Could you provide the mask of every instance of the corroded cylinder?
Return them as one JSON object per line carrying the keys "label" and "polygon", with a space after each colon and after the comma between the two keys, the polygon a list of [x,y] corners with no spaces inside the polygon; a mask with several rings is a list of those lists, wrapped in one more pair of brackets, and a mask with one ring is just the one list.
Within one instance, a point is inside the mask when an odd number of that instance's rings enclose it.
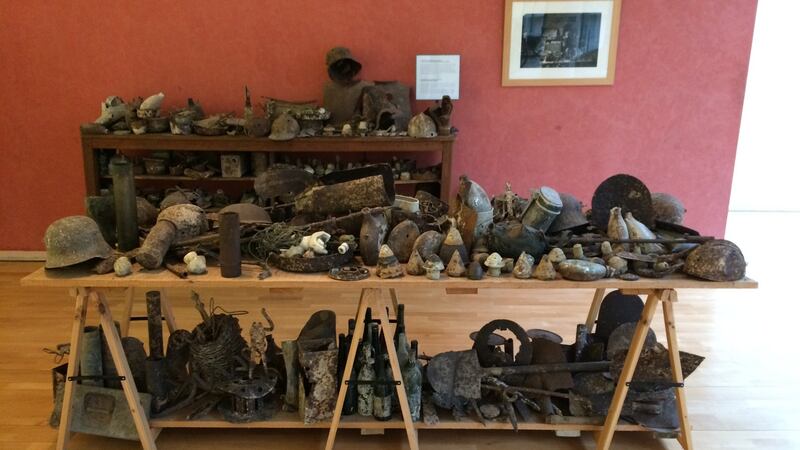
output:
{"label": "corroded cylinder", "polygon": [[240,230],[240,222],[238,213],[234,212],[226,212],[219,215],[220,250],[219,257],[221,276],[225,278],[234,278],[241,276],[241,253]]}
{"label": "corroded cylinder", "polygon": [[148,330],[150,358],[157,359],[163,358],[163,336],[160,291],[149,291],[146,295]]}
{"label": "corroded cylinder", "polygon": [[293,340],[286,340],[281,343],[282,352],[286,369],[286,391],[284,399],[284,406],[285,410],[295,411],[298,407],[298,359],[297,355],[298,351],[297,341]]}
{"label": "corroded cylinder", "polygon": [[539,229],[545,233],[562,210],[563,205],[557,191],[543,185],[532,197],[522,217],[521,222],[526,225]]}
{"label": "corroded cylinder", "polygon": [[116,223],[117,242],[119,250],[125,252],[139,247],[136,197],[132,166],[130,160],[121,155],[112,159],[110,166],[110,173],[112,177]]}

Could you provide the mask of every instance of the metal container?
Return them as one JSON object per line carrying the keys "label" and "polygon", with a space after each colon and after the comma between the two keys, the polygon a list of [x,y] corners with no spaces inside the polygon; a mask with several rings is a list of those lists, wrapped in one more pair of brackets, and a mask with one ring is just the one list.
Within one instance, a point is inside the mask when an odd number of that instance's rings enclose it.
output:
{"label": "metal container", "polygon": [[551,188],[543,186],[534,192],[521,220],[523,224],[528,225],[546,232],[550,226],[562,210],[563,204],[559,194]]}
{"label": "metal container", "polygon": [[220,253],[219,257],[221,276],[225,278],[233,278],[241,276],[241,258],[240,225],[239,215],[235,212],[227,212],[219,214],[220,228]]}
{"label": "metal container", "polygon": [[[100,329],[96,326],[88,326],[84,328],[83,335],[80,359],[80,368],[81,376],[94,376],[101,377],[103,374],[102,351]],[[86,379],[82,380],[83,384],[89,386],[103,386],[103,381],[100,377],[96,379]]]}
{"label": "metal container", "polygon": [[130,161],[123,156],[112,158],[110,165],[110,172],[112,177],[115,209],[116,221],[117,244],[120,251],[126,252],[139,247],[137,216],[137,207],[132,165]]}

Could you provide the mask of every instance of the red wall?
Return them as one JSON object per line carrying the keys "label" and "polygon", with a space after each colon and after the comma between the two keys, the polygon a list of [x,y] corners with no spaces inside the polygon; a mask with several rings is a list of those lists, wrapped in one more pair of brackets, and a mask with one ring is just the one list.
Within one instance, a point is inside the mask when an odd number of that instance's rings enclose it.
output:
{"label": "red wall", "polygon": [[326,50],[335,45],[349,46],[364,65],[364,79],[395,79],[414,85],[415,54],[461,53],[461,99],[455,103],[454,124],[461,130],[456,146],[454,174],[468,173],[491,193],[499,192],[507,180],[521,193],[542,183],[576,195],[588,204],[595,186],[613,173],[626,172],[642,178],[653,191],[669,191],[683,198],[688,208],[687,223],[706,233],[721,235],[724,230],[756,5],[756,0],[625,0],[622,10],[616,81],[613,87],[551,87],[501,88],[503,0],[376,1],[276,1],[239,2],[114,2],[0,2],[0,212],[0,249],[40,249],[43,232],[52,219],[82,212],[84,190],[78,124],[96,118],[101,100],[112,94],[127,98],[163,91],[167,94],[166,108],[182,104],[188,95],[200,99],[207,112],[241,111],[242,84],[248,83],[255,95],[296,99],[321,98]]}

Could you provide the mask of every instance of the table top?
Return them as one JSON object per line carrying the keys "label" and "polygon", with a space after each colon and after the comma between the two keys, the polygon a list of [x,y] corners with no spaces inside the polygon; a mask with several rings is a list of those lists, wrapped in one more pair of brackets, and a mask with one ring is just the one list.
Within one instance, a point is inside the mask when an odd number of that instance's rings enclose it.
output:
{"label": "table top", "polygon": [[746,277],[740,280],[731,282],[718,282],[695,279],[681,274],[674,274],[660,279],[642,278],[636,281],[626,281],[613,278],[594,281],[573,281],[562,279],[547,281],[514,278],[511,274],[504,274],[500,277],[485,276],[482,280],[470,280],[466,278],[448,278],[443,272],[440,280],[430,280],[423,276],[405,276],[393,279],[383,279],[376,277],[372,268],[370,277],[359,281],[340,281],[329,278],[326,273],[310,274],[291,273],[272,268],[272,277],[259,281],[260,267],[244,265],[242,269],[242,275],[237,278],[222,278],[217,267],[209,267],[206,275],[191,275],[183,280],[165,269],[149,271],[137,270],[127,277],[118,277],[113,273],[99,275],[88,272],[86,268],[45,269],[40,268],[21,280],[21,286],[77,288],[81,287],[102,288],[262,288],[357,289],[367,288],[462,289],[466,288],[473,289],[632,289],[750,289],[758,287],[758,283]]}

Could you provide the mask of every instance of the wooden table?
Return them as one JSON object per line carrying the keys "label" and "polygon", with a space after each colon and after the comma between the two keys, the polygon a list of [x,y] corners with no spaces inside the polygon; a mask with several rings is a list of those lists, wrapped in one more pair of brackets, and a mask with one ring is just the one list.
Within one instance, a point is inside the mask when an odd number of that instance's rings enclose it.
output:
{"label": "wooden table", "polygon": [[[158,290],[168,288],[200,289],[207,288],[252,289],[262,290],[292,288],[343,290],[361,289],[356,316],[355,343],[363,336],[365,310],[370,306],[385,327],[384,337],[394,380],[402,380],[393,341],[394,331],[391,327],[384,298],[387,291],[396,310],[399,290],[415,288],[436,289],[452,293],[476,292],[480,289],[593,289],[595,294],[585,323],[591,333],[606,289],[622,289],[625,294],[647,295],[643,311],[631,343],[604,425],[525,422],[518,424],[522,430],[591,431],[595,433],[598,449],[608,450],[615,431],[645,431],[641,426],[618,423],[621,410],[652,319],[658,304],[662,304],[673,380],[680,387],[683,382],[673,305],[678,301],[676,289],[730,289],[757,288],[757,282],[746,278],[735,282],[710,282],[675,275],[660,279],[642,279],[631,282],[614,279],[605,279],[593,282],[521,280],[505,275],[499,278],[487,277],[480,281],[444,277],[437,281],[410,276],[394,279],[380,279],[373,275],[365,280],[349,282],[332,280],[323,274],[296,274],[274,270],[272,278],[258,280],[259,268],[244,266],[240,278],[222,278],[217,267],[209,267],[209,274],[182,279],[164,270],[136,272],[128,277],[118,278],[114,274],[100,275],[87,274],[86,270],[66,269],[54,271],[40,269],[20,280],[23,286],[67,288],[75,299],[68,372],[67,377],[78,375],[82,334],[89,302],[98,309],[111,353],[118,372],[124,379],[121,383],[130,407],[143,448],[156,449],[155,439],[162,428],[330,428],[326,448],[332,450],[338,428],[378,429],[401,428],[406,430],[410,448],[418,450],[417,429],[510,429],[512,424],[496,422],[485,425],[469,418],[460,421],[444,418],[436,426],[412,422],[403,385],[396,386],[403,419],[380,422],[356,416],[341,417],[346,388],[341,385],[333,420],[306,426],[298,415],[280,412],[267,421],[239,424],[230,423],[216,417],[190,421],[176,417],[149,420],[139,402],[136,388],[103,290],[111,288],[127,289],[125,316],[121,321],[121,334],[126,335],[135,289]],[[66,449],[69,437],[71,405],[75,381],[66,381],[57,449]],[[678,387],[676,391],[680,428],[679,441],[684,449],[692,449],[691,428],[688,416],[684,388]],[[171,332],[177,328],[169,301],[162,297],[163,313]],[[358,346],[353,344],[349,352],[342,381],[350,378]]]}

